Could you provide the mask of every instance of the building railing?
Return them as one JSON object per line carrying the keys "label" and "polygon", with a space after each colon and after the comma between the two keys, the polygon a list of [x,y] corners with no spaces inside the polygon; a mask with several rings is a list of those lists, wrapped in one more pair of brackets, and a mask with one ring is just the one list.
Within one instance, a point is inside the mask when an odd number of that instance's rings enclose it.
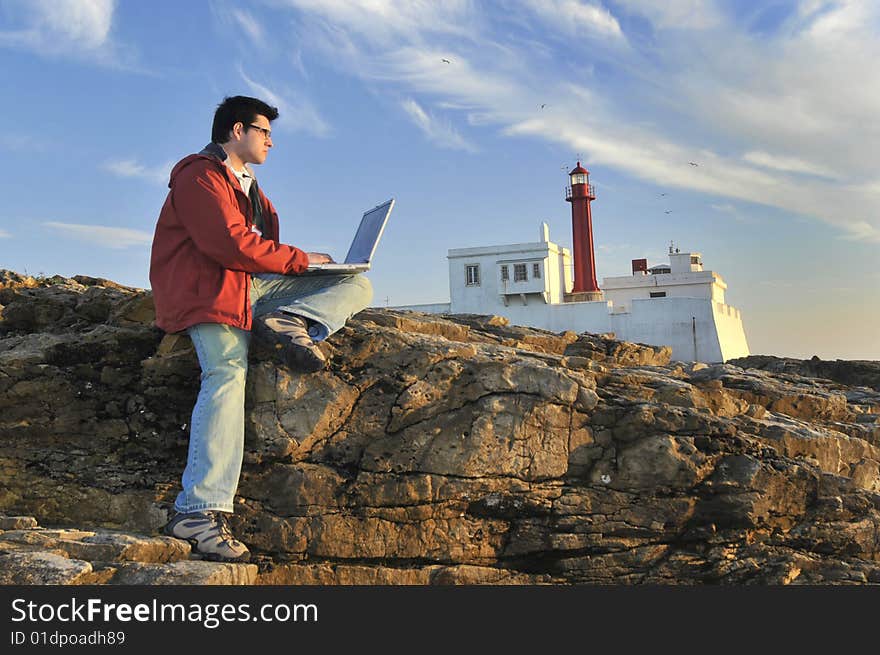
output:
{"label": "building railing", "polygon": [[[594,185],[590,184],[586,185],[586,194],[591,200],[596,198]],[[572,186],[565,186],[565,198],[567,202],[573,197],[572,192]]]}

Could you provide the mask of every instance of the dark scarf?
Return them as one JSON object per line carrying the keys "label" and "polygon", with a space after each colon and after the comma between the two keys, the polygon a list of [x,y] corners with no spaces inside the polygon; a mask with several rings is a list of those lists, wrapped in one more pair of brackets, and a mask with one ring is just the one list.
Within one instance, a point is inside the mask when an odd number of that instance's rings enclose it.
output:
{"label": "dark scarf", "polygon": [[[267,238],[264,232],[264,227],[263,208],[260,199],[257,181],[253,176],[248,195],[252,209],[253,223],[260,232]],[[228,156],[223,148],[219,144],[212,142],[207,145],[199,154],[213,157],[224,163]]]}

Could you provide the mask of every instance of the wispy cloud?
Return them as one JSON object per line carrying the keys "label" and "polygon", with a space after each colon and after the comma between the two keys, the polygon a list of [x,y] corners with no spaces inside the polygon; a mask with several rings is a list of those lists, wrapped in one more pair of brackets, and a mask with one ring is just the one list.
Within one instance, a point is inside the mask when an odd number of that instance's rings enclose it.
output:
{"label": "wispy cloud", "polygon": [[47,143],[37,138],[27,134],[18,132],[12,133],[0,134],[0,149],[18,152],[25,152],[42,151],[47,148]]}
{"label": "wispy cloud", "polygon": [[554,27],[570,35],[588,33],[603,37],[609,37],[613,40],[625,40],[622,30],[618,21],[607,9],[597,3],[584,2],[580,0],[526,0],[525,5],[540,18]]}
{"label": "wispy cloud", "polygon": [[[396,3],[386,0],[286,0],[298,13],[297,46],[318,51],[327,61],[375,86],[386,85],[396,93],[430,99],[431,106],[450,108],[447,127],[455,126],[454,107],[461,107],[462,119],[474,126],[495,126],[507,137],[540,139],[582,153],[588,167],[605,166],[655,184],[705,193],[721,204],[723,199],[748,200],[825,221],[851,237],[880,241],[880,210],[870,186],[880,143],[880,70],[872,64],[880,55],[880,5],[854,0],[800,3],[799,9],[757,36],[753,31],[754,14],[745,17],[725,9],[718,0],[671,0],[662,4],[641,0],[622,0],[606,6],[596,0],[508,3],[503,7],[518,14],[530,11],[547,23],[551,8],[573,8],[588,41],[567,39],[544,45],[555,49],[553,60],[513,35],[486,4],[465,1]],[[653,30],[627,34],[625,17],[643,17]],[[430,113],[410,105],[407,114],[417,123],[430,124]],[[594,70],[604,70],[602,80],[596,80]],[[569,66],[547,66],[561,59]],[[516,25],[527,31],[527,21]]]}
{"label": "wispy cloud", "polygon": [[448,121],[444,121],[428,113],[413,99],[407,99],[400,104],[408,117],[426,136],[430,141],[441,148],[466,150],[474,153],[477,149],[462,137],[452,126]]}
{"label": "wispy cloud", "polygon": [[331,127],[320,115],[309,99],[301,97],[294,99],[286,95],[282,95],[255,81],[246,74],[241,66],[239,66],[239,74],[251,91],[270,104],[279,108],[279,117],[276,124],[283,129],[293,132],[304,132],[315,136],[322,137],[329,135],[331,131]]}
{"label": "wispy cloud", "polygon": [[773,289],[791,289],[795,287],[795,284],[791,282],[776,280],[761,280],[757,283],[761,286],[766,287]]}
{"label": "wispy cloud", "polygon": [[280,0],[280,4],[286,4],[310,15],[321,17],[329,25],[337,26],[331,29],[350,30],[376,45],[390,46],[402,39],[421,39],[424,34],[464,37],[475,35],[481,21],[470,0],[448,0],[444,2],[433,0],[409,0],[405,2],[394,0]]}
{"label": "wispy cloud", "polygon": [[626,12],[643,17],[649,20],[654,27],[660,29],[706,29],[719,25],[722,20],[722,15],[715,0],[665,0],[661,3],[654,0],[617,0],[617,4],[621,6]]}
{"label": "wispy cloud", "polygon": [[101,168],[119,177],[144,179],[164,186],[168,184],[170,172],[173,166],[174,162],[169,160],[157,166],[149,167],[139,163],[136,159],[123,159],[119,160],[111,160],[104,163]]}
{"label": "wispy cloud", "polygon": [[[242,8],[233,0],[211,0],[209,6],[214,17],[219,25],[224,28],[223,33],[224,38],[232,39],[232,43],[237,44],[240,48],[250,50],[256,49],[265,51],[272,46],[272,40],[268,37],[268,33],[263,24],[252,12]],[[247,39],[241,39],[242,35]]]}
{"label": "wispy cloud", "polygon": [[98,225],[74,224],[59,222],[44,222],[43,225],[51,230],[61,233],[71,238],[104,247],[115,249],[122,249],[134,246],[150,244],[152,240],[152,233],[131,229]]}
{"label": "wispy cloud", "polygon": [[0,229],[0,239],[11,238],[12,238],[12,234],[7,231],[2,229]]}
{"label": "wispy cloud", "polygon": [[821,166],[792,157],[779,156],[760,151],[750,151],[742,156],[745,161],[761,167],[773,169],[784,172],[802,173],[812,175],[824,177],[834,177],[833,173]]}
{"label": "wispy cloud", "polygon": [[18,28],[0,32],[0,45],[25,49],[46,55],[80,55],[97,54],[109,45],[112,22],[116,0],[30,0],[26,2],[10,2],[3,5],[10,24]]}
{"label": "wispy cloud", "polygon": [[255,19],[251,13],[245,10],[235,9],[231,13],[232,17],[250,39],[254,45],[261,46],[264,42],[264,31],[260,23]]}
{"label": "wispy cloud", "polygon": [[633,246],[630,244],[627,243],[623,244],[601,244],[596,247],[597,251],[605,253],[624,252],[628,252],[632,250]]}
{"label": "wispy cloud", "polygon": [[740,209],[729,203],[710,203],[710,208],[719,213],[724,214],[736,221],[742,223],[749,223],[754,222],[742,213]]}
{"label": "wispy cloud", "polygon": [[846,225],[847,233],[840,237],[844,240],[867,241],[880,243],[880,228],[866,221],[857,221]]}

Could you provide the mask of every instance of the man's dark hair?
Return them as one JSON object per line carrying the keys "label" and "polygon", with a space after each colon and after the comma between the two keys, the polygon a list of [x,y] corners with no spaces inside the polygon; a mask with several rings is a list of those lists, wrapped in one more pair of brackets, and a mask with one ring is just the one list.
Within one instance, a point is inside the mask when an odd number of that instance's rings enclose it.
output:
{"label": "man's dark hair", "polygon": [[256,98],[244,96],[234,96],[225,98],[218,106],[215,113],[212,128],[212,142],[219,143],[225,143],[229,138],[229,134],[236,122],[242,122],[246,132],[259,114],[264,116],[271,122],[278,118],[278,109]]}

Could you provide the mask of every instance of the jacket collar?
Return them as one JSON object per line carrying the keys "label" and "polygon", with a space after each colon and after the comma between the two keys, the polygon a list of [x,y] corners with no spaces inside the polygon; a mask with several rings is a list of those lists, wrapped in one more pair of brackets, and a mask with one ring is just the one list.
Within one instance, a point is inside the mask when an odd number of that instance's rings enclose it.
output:
{"label": "jacket collar", "polygon": [[214,142],[211,142],[202,149],[198,154],[215,158],[224,163],[228,156],[222,146]]}
{"label": "jacket collar", "polygon": [[[214,158],[224,163],[228,157],[228,155],[223,147],[215,142],[211,142],[202,149],[198,154],[204,156]],[[249,164],[245,164],[244,167],[250,177],[256,180],[256,177],[253,170]]]}

